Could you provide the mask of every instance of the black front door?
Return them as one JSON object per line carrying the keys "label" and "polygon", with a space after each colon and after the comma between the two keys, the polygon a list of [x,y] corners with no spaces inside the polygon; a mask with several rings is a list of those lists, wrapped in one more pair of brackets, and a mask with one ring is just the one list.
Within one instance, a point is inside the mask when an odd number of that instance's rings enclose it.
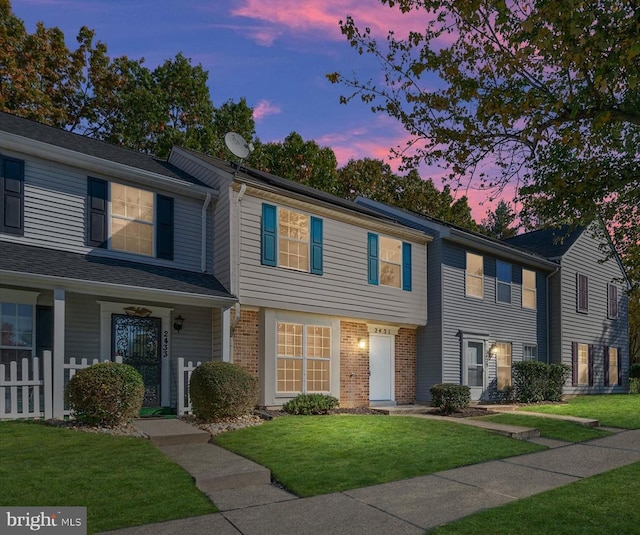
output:
{"label": "black front door", "polygon": [[161,323],[161,318],[141,317],[112,314],[112,332],[113,336],[112,349],[112,359],[118,356],[122,357],[122,362],[130,365],[137,369],[142,375],[145,387],[143,406],[148,407],[160,407],[160,380],[161,374],[159,346]]}

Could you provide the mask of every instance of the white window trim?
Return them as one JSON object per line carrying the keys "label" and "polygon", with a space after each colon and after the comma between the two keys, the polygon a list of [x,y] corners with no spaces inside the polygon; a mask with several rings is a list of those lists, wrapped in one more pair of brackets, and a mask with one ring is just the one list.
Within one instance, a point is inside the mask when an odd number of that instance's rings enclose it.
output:
{"label": "white window trim", "polygon": [[[524,268],[522,270],[522,308],[526,308],[532,310],[537,310],[537,275],[535,271]],[[529,287],[525,285],[525,278],[524,273],[525,271],[533,274],[534,278],[534,287]],[[533,307],[529,306],[525,304],[525,296],[527,292],[533,292]]]}
{"label": "white window trim", "polygon": [[[513,300],[513,267],[511,263],[505,262],[500,260],[496,260],[496,280],[495,299],[497,303],[508,305],[512,304]],[[509,267],[511,272],[510,281],[506,282],[499,279],[498,274],[498,264],[503,264]],[[499,291],[500,285],[504,285],[509,287],[509,294],[510,298],[509,301],[504,301],[499,299]]]}
{"label": "white window trim", "polygon": [[[538,360],[538,344],[524,343],[523,342],[522,355],[523,360]],[[527,348],[534,348],[535,352],[535,356],[534,358],[530,358],[530,357],[526,355],[526,351],[524,350]]]}
{"label": "white window trim", "polygon": [[[276,263],[277,267],[309,274],[311,265],[311,217],[309,214],[299,210],[281,206],[276,206],[276,221],[277,243],[277,249],[276,253],[277,257]],[[307,218],[308,235],[306,241],[285,237],[281,235],[280,214],[281,210],[285,210],[292,213],[299,214]],[[287,265],[282,264],[280,260],[280,247],[283,240],[306,244],[307,248],[307,268],[303,269]]]}
{"label": "white window trim", "polygon": [[[403,274],[403,257],[402,240],[388,236],[378,235],[379,249],[378,267],[379,273],[378,277],[379,281],[379,285],[391,288],[402,289],[403,287],[403,282],[402,278]],[[398,263],[382,259],[382,240],[384,239],[399,243],[400,247],[400,258]],[[396,286],[382,283],[382,270],[383,262],[387,264],[394,265],[399,267],[399,284]]]}
{"label": "white window trim", "polygon": [[0,345],[1,349],[26,351],[30,350],[32,359],[35,355],[36,351],[36,311],[37,301],[40,294],[39,292],[33,292],[0,288],[0,303],[6,303],[22,305],[30,305],[32,308],[32,341],[31,346],[4,346]]}
{"label": "white window trim", "polygon": [[[465,297],[471,297],[469,298],[484,300],[484,256],[473,253],[466,251],[465,260]],[[478,275],[470,273],[468,269],[468,264],[469,254],[480,258],[482,263],[482,274]],[[481,283],[481,295],[480,296],[469,293],[469,288],[467,283],[469,277],[476,279],[480,279]]]}
{"label": "white window trim", "polygon": [[[156,258],[156,247],[157,219],[157,193],[149,189],[141,188],[136,186],[132,186],[119,182],[110,181],[108,183],[109,194],[108,192],[108,209],[107,220],[108,234],[107,238],[108,250],[120,253],[151,258]],[[112,188],[114,184],[151,193],[153,196],[153,219],[152,223],[135,219],[131,219],[120,216],[114,216],[112,208],[112,198],[113,200]],[[150,255],[143,253],[115,248],[112,245],[112,238],[113,234],[112,223],[114,217],[117,219],[149,225],[152,227],[152,251]]]}

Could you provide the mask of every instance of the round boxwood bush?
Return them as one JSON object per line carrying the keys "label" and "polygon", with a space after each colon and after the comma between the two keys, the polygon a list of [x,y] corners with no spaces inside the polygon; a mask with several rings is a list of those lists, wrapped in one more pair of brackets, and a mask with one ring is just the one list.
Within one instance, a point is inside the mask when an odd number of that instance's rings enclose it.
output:
{"label": "round boxwood bush", "polygon": [[258,384],[257,379],[242,367],[228,362],[206,362],[197,367],[192,373],[189,384],[189,392],[193,414],[202,421],[213,421],[223,418],[240,416],[249,412],[256,406],[258,395]]}
{"label": "round boxwood bush", "polygon": [[112,362],[101,362],[79,371],[68,382],[65,389],[65,399],[75,418],[82,422],[90,425],[108,427],[115,427],[138,415],[142,405],[144,393],[144,384],[141,374],[130,365]]}

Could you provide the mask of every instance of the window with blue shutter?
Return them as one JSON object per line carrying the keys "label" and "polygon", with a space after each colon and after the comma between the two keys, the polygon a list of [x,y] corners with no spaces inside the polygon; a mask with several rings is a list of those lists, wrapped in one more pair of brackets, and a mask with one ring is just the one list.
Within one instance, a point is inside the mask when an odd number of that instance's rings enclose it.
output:
{"label": "window with blue shutter", "polygon": [[323,275],[323,220],[312,216],[310,222],[310,271],[312,274]]}
{"label": "window with blue shutter", "polygon": [[1,211],[0,232],[19,235],[23,235],[24,231],[24,162],[16,159],[3,157],[0,160],[0,205]]}
{"label": "window with blue shutter", "polygon": [[164,259],[173,260],[174,238],[174,199],[161,195],[157,195],[156,199],[157,205],[156,251],[156,257]]}
{"label": "window with blue shutter", "polygon": [[262,208],[261,235],[261,263],[264,265],[273,266],[277,266],[277,210],[275,206],[263,203]]}
{"label": "window with blue shutter", "polygon": [[368,283],[371,284],[378,285],[379,275],[379,260],[378,239],[378,235],[373,233],[368,233]]}
{"label": "window with blue shutter", "polygon": [[403,290],[408,291],[412,291],[412,265],[411,248],[411,244],[404,242],[402,244],[402,286]]}
{"label": "window with blue shutter", "polygon": [[87,216],[86,245],[92,247],[106,248],[107,244],[107,228],[108,230],[107,217],[108,182],[104,180],[90,177],[88,179],[87,204]]}

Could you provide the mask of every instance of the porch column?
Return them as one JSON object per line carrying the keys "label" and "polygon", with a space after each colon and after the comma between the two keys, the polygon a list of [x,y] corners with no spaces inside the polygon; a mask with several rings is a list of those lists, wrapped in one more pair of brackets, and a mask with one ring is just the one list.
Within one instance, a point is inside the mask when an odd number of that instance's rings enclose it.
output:
{"label": "porch column", "polygon": [[231,311],[231,307],[226,309],[222,310],[221,333],[221,344],[222,362],[231,362]]}
{"label": "porch column", "polygon": [[64,415],[64,363],[65,341],[65,288],[56,288],[54,291],[54,303],[53,370],[53,418],[63,419]]}

